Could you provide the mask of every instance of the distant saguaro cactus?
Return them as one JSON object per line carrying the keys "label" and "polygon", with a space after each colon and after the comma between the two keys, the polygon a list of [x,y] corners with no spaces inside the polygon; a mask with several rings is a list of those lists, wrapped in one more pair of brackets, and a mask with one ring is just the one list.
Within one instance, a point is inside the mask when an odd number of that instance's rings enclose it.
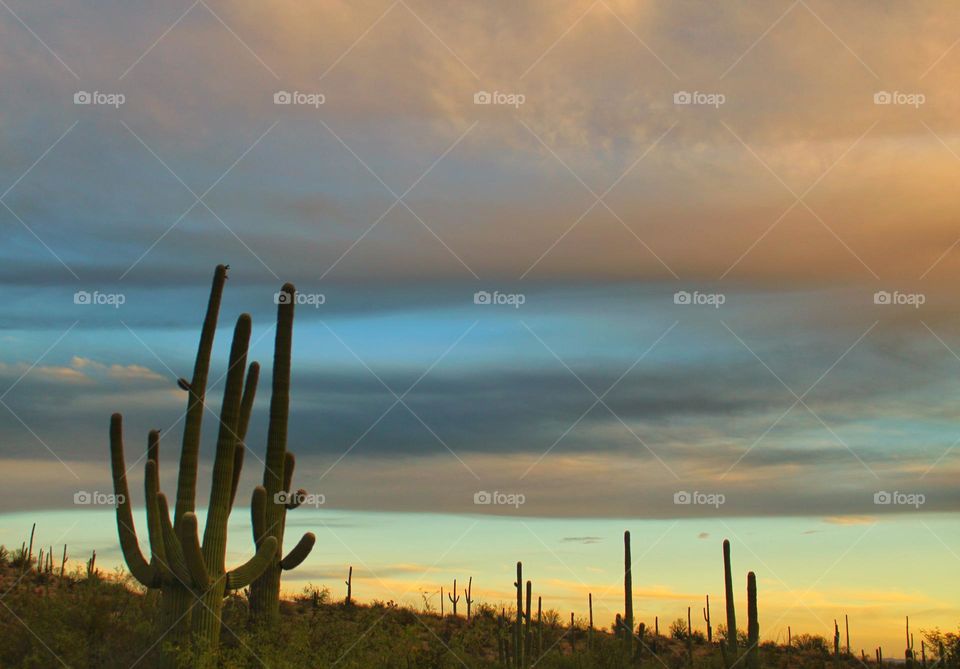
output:
{"label": "distant saguaro cactus", "polygon": [[352,599],[352,566],[349,566],[348,577],[344,584],[347,586],[346,596],[344,604],[347,606],[350,606]]}
{"label": "distant saguaro cactus", "polygon": [[748,669],[759,669],[759,631],[756,575],[752,571],[747,574],[748,616],[748,648],[747,665]]}
{"label": "distant saguaro cactus", "polygon": [[624,627],[625,634],[624,638],[627,656],[632,658],[633,650],[633,631],[634,627],[633,608],[632,585],[632,561],[631,556],[630,531],[624,531],[624,614],[622,622]]}
{"label": "distant saguaro cactus", "polygon": [[457,593],[457,581],[455,578],[453,584],[453,589],[452,594],[447,592],[447,596],[451,602],[453,606],[453,616],[457,618],[457,604],[461,597]]}
{"label": "distant saguaro cactus", "polygon": [[731,563],[730,546],[730,541],[725,539],[723,542],[723,552],[726,608],[726,627],[727,645],[735,661],[737,653],[737,634],[735,606]]}
{"label": "distant saguaro cactus", "polygon": [[705,621],[707,632],[707,639],[708,643],[712,643],[712,632],[710,610],[710,600],[709,593],[706,597],[706,605],[703,611],[703,616]]}
{"label": "distant saguaro cactus", "polygon": [[465,592],[466,615],[468,622],[471,617],[471,606],[474,601],[471,596],[472,588],[472,577],[469,577],[468,586]]}
{"label": "distant saguaro cactus", "polygon": [[522,669],[523,665],[523,630],[522,626],[523,620],[523,591],[522,568],[522,562],[518,561],[515,586],[516,590],[516,616],[513,643],[514,666],[518,669]]}

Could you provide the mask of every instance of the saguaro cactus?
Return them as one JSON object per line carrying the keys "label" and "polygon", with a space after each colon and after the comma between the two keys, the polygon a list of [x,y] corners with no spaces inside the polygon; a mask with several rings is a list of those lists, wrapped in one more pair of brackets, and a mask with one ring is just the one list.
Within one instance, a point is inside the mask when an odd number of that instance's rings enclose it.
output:
{"label": "saguaro cactus", "polygon": [[[165,665],[173,666],[179,647],[191,639],[195,642],[195,665],[204,666],[212,662],[219,641],[224,593],[245,587],[268,567],[279,546],[274,536],[258,544],[256,554],[246,563],[228,572],[224,566],[227,524],[238,484],[245,438],[258,376],[258,366],[253,362],[247,371],[247,355],[251,326],[249,315],[239,316],[234,331],[219,426],[208,511],[202,544],[199,538],[195,502],[200,439],[209,366],[227,266],[216,267],[191,382],[177,382],[189,394],[178,478],[177,501],[172,521],[166,497],[159,489],[159,431],[150,431],[144,477],[147,524],[151,554],[149,562],[141,552],[133,520],[124,459],[122,416],[114,413],[110,426],[111,461],[114,487],[118,500],[116,515],[121,548],[130,573],[144,586],[161,590],[160,629],[170,630],[161,659]],[[92,558],[87,571],[93,571]]]}
{"label": "saguaro cactus", "polygon": [[703,614],[706,626],[707,632],[707,639],[708,643],[712,643],[712,631],[710,611],[710,602],[709,595],[706,595],[706,605],[703,610]]}
{"label": "saguaro cactus", "polygon": [[755,574],[751,571],[747,576],[748,620],[748,648],[747,665],[748,669],[759,669],[759,629],[757,599],[757,587]]}
{"label": "saguaro cactus", "polygon": [[457,604],[461,597],[457,593],[457,582],[454,578],[453,592],[447,595],[453,606],[453,616],[457,618]]}
{"label": "saguaro cactus", "polygon": [[632,656],[633,646],[633,622],[632,573],[632,563],[631,554],[630,535],[630,531],[624,531],[624,538],[624,615],[622,621],[625,633],[624,639],[628,658]]}
{"label": "saguaro cactus", "polygon": [[522,627],[523,617],[523,591],[522,568],[522,562],[517,561],[517,576],[515,584],[516,592],[516,617],[513,642],[514,644],[514,666],[518,669],[522,669],[523,665],[523,631]]}
{"label": "saguaro cactus", "polygon": [[307,532],[286,556],[281,557],[287,510],[298,506],[306,492],[299,490],[291,500],[292,479],[295,462],[293,454],[287,451],[287,427],[289,414],[291,354],[296,287],[287,282],[278,294],[278,305],[267,448],[262,485],[255,488],[251,505],[254,540],[259,550],[271,537],[277,542],[270,563],[254,580],[250,589],[251,614],[257,619],[275,621],[279,615],[280,580],[282,571],[296,568],[310,554],[316,539],[313,533]]}
{"label": "saguaro cactus", "polygon": [[735,607],[731,562],[730,545],[729,540],[723,540],[723,552],[726,610],[726,624],[727,646],[734,658],[736,658],[737,650],[737,633]]}
{"label": "saguaro cactus", "polygon": [[532,626],[532,583],[529,579],[526,583],[526,596],[525,621],[526,627],[525,627],[524,650],[525,661],[529,664],[532,654],[533,631]]}
{"label": "saguaro cactus", "polygon": [[471,618],[471,606],[474,600],[471,598],[472,588],[472,577],[469,577],[468,586],[465,592],[466,616],[468,622]]}
{"label": "saguaro cactus", "polygon": [[347,606],[350,606],[352,599],[352,565],[349,568],[347,581],[346,579],[345,584],[347,586],[346,597],[344,604]]}

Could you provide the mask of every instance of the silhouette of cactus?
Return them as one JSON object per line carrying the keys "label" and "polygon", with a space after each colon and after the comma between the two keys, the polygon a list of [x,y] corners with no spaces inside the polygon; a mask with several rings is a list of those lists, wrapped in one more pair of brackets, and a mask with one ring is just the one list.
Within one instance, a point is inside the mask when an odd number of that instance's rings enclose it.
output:
{"label": "silhouette of cactus", "polygon": [[622,621],[625,633],[624,639],[626,649],[627,657],[631,657],[633,653],[633,622],[632,571],[632,565],[630,539],[630,532],[625,530],[624,535],[624,615]]}
{"label": "silhouette of cactus", "polygon": [[471,606],[474,601],[471,596],[472,590],[472,577],[470,577],[468,582],[468,586],[465,592],[466,615],[468,622],[471,618]]}
{"label": "silhouette of cactus", "polygon": [[759,669],[759,629],[757,599],[757,587],[755,574],[751,571],[747,576],[748,620],[748,648],[747,665],[748,669]]}
{"label": "silhouette of cactus", "polygon": [[447,596],[453,605],[453,616],[456,617],[457,615],[457,604],[461,597],[457,595],[457,582],[454,578],[453,592],[447,594]]}
{"label": "silhouette of cactus", "polygon": [[703,616],[705,621],[707,632],[707,639],[708,643],[712,643],[712,632],[710,610],[710,600],[709,595],[706,595],[706,605],[703,611]]}
{"label": "silhouette of cactus", "polygon": [[524,654],[525,662],[529,664],[532,653],[533,630],[532,627],[532,612],[531,608],[532,602],[532,583],[529,579],[526,583],[526,605],[524,618],[526,624],[524,642]]}
{"label": "silhouette of cactus", "polygon": [[347,586],[346,598],[344,602],[345,606],[350,606],[352,599],[352,566],[349,566],[348,577],[344,584]]}
{"label": "silhouette of cactus", "polygon": [[515,584],[516,592],[516,618],[513,639],[513,644],[514,666],[519,669],[523,666],[523,631],[522,627],[523,617],[523,591],[522,568],[522,562],[517,561],[517,576]]}
{"label": "silhouette of cactus", "polygon": [[730,545],[729,540],[723,540],[723,551],[726,609],[726,632],[728,648],[735,661],[737,653],[737,633],[735,607],[731,564]]}
{"label": "silhouette of cactus", "polygon": [[251,505],[254,540],[258,550],[272,539],[276,542],[269,563],[254,579],[250,588],[251,613],[257,620],[277,621],[279,614],[280,580],[282,571],[295,569],[308,556],[316,541],[315,534],[306,532],[294,548],[282,558],[282,552],[287,510],[295,508],[306,493],[300,489],[293,500],[290,495],[295,460],[293,454],[287,451],[287,426],[289,414],[291,353],[296,288],[288,282],[280,289],[278,304],[267,448],[262,485],[255,488]]}
{"label": "silhouette of cactus", "polygon": [[588,593],[588,606],[589,616],[588,639],[588,645],[589,649],[593,650],[593,632],[594,628],[593,611],[593,606],[592,593]]}

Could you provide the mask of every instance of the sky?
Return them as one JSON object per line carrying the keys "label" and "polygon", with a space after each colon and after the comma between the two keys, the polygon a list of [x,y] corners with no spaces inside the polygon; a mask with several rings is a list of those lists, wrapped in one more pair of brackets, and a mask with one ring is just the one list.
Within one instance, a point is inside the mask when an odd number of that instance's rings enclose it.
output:
{"label": "sky", "polygon": [[[9,0],[0,7],[0,138],[0,465],[5,473],[0,541],[18,545],[34,515],[67,531],[77,491],[110,491],[105,438],[110,413],[124,413],[129,451],[138,453],[150,428],[164,429],[164,489],[172,492],[184,397],[174,381],[190,373],[213,266],[230,263],[212,376],[223,373],[230,323],[243,311],[253,315],[253,354],[269,375],[276,290],[288,280],[303,294],[296,316],[290,445],[298,458],[297,484],[325,496],[323,514],[360,514],[372,524],[440,529],[480,515],[479,538],[504,535],[506,571],[525,548],[558,570],[565,538],[603,535],[602,552],[569,557],[585,582],[600,559],[618,562],[618,534],[628,524],[647,538],[676,520],[685,531],[658,544],[674,554],[703,547],[702,564],[713,565],[725,524],[747,534],[773,527],[801,554],[841,558],[873,526],[894,545],[897,531],[908,532],[934,574],[954,571],[960,546],[949,522],[958,510],[960,326],[954,286],[960,272],[958,89],[960,7],[948,2],[560,2],[511,3],[333,2],[56,3]],[[760,581],[866,607],[878,595],[867,632],[874,643],[901,638],[893,622],[908,613],[944,628],[957,625],[956,593],[928,579],[890,590],[889,565],[871,552],[837,563],[835,574],[859,579],[856,588],[819,591],[814,570],[779,581],[798,561],[764,543],[757,550]],[[365,552],[374,572],[401,563],[428,567],[437,557],[410,534],[396,541],[397,560],[377,555],[369,533],[353,530],[348,550],[311,557],[317,579]],[[253,455],[265,450],[267,392],[260,393],[248,440]],[[679,593],[702,593],[707,584],[678,569],[656,582]],[[571,608],[578,588],[567,569],[555,590]],[[474,495],[496,492],[523,503],[478,505]],[[205,425],[206,482],[216,425],[211,414]],[[465,569],[481,567],[462,546],[450,558]],[[244,486],[260,480],[259,461],[248,457]],[[97,531],[98,553],[109,555],[111,536]],[[550,539],[530,545],[523,523]],[[208,394],[216,413],[222,380]],[[802,620],[827,635],[817,617]]]}

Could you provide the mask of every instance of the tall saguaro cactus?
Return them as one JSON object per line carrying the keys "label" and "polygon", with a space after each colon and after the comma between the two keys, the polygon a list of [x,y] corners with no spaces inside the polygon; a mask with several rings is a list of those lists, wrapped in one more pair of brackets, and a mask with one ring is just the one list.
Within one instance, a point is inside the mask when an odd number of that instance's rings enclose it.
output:
{"label": "tall saguaro cactus", "polygon": [[517,669],[523,668],[523,615],[523,591],[522,568],[522,562],[517,561],[517,576],[515,584],[516,592],[516,617],[514,633],[514,667]]}
{"label": "tall saguaro cactus", "polygon": [[757,587],[755,574],[751,571],[747,576],[748,621],[748,636],[747,665],[748,669],[759,669],[759,630],[757,596]]}
{"label": "tall saguaro cactus", "polygon": [[117,500],[116,517],[122,553],[132,576],[146,587],[161,590],[160,626],[166,637],[161,659],[166,667],[175,664],[178,648],[193,638],[196,666],[206,666],[213,661],[220,636],[220,620],[225,592],[245,587],[266,568],[277,549],[276,539],[262,543],[248,562],[228,572],[225,567],[227,523],[242,462],[243,439],[249,420],[257,378],[256,363],[252,364],[244,383],[251,320],[245,313],[238,318],[232,341],[213,471],[209,507],[202,545],[198,535],[198,521],[194,512],[200,437],[209,364],[227,266],[216,267],[191,382],[179,381],[189,395],[180,462],[176,508],[172,522],[166,497],[159,489],[159,430],[149,433],[145,474],[145,496],[151,556],[149,562],[141,552],[132,514],[124,457],[122,415],[114,413],[110,425],[111,467]]}
{"label": "tall saguaro cactus", "polygon": [[737,652],[737,633],[734,594],[732,575],[730,547],[730,541],[725,539],[723,542],[723,554],[725,586],[727,641],[727,647],[735,659]]}
{"label": "tall saguaro cactus", "polygon": [[258,549],[273,539],[276,545],[268,566],[253,581],[250,591],[251,613],[255,619],[274,621],[279,615],[280,581],[282,571],[296,568],[310,554],[316,539],[314,533],[306,532],[294,548],[283,557],[282,550],[287,510],[298,506],[305,492],[297,491],[295,498],[291,499],[291,488],[295,460],[293,454],[287,451],[287,428],[289,413],[292,339],[296,291],[292,284],[286,283],[277,295],[278,305],[267,448],[262,485],[255,488],[251,506],[254,540]]}
{"label": "tall saguaro cactus", "polygon": [[632,564],[630,538],[630,531],[624,531],[624,596],[625,598],[623,622],[625,635],[624,639],[627,651],[627,656],[632,658],[633,644],[633,625],[634,621],[633,614],[632,580]]}

